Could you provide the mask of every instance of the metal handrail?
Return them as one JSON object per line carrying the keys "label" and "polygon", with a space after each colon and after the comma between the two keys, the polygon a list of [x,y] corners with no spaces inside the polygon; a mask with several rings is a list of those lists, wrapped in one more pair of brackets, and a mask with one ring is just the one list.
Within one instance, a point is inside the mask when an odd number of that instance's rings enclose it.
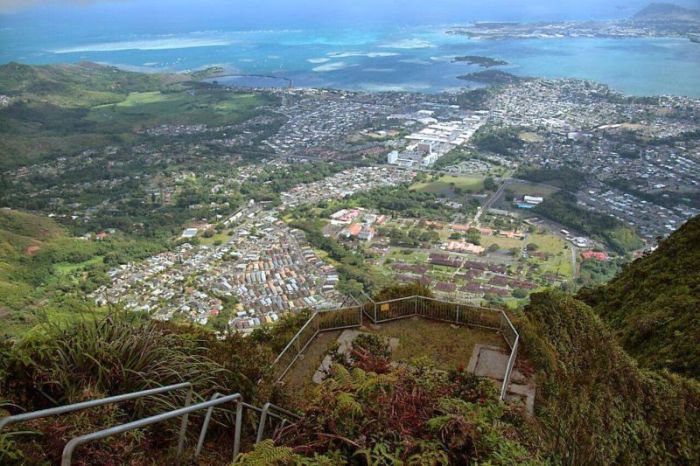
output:
{"label": "metal handrail", "polygon": [[[99,431],[71,439],[64,448],[62,456],[61,466],[70,466],[74,450],[80,445],[111,436],[165,421],[174,418],[181,416],[186,416],[190,413],[236,400],[240,400],[243,396],[239,393],[221,397],[164,413],[156,415]],[[234,439],[234,458],[238,455],[240,446],[240,424],[237,410],[237,424],[236,428],[237,438]],[[178,458],[181,454],[181,450],[178,448]],[[239,402],[240,410],[242,410],[242,406]]]}
{"label": "metal handrail", "polygon": [[[186,402],[186,407],[190,405],[192,392],[192,384],[189,382],[185,382],[136,392],[134,392],[95,400],[91,400],[83,402],[52,408],[26,413],[5,417],[0,420],[0,432],[9,424],[23,422],[40,418],[48,417],[105,405],[144,397],[168,392],[184,388],[190,388]],[[187,422],[185,417],[182,422]]]}
{"label": "metal handrail", "polygon": [[516,338],[512,348],[510,356],[508,361],[504,378],[501,388],[500,395],[500,400],[504,400],[507,394],[508,386],[510,385],[510,381],[515,364],[515,359],[516,359],[519,346],[519,336],[516,332]]}
{"label": "metal handrail", "polygon": [[[328,311],[315,311],[312,315],[295,334],[281,352],[280,352],[271,365],[273,367],[280,363],[281,359],[291,350],[295,350],[295,354],[292,360],[277,377],[278,382],[283,378],[301,353],[305,351],[307,347],[311,344],[318,334],[325,331],[329,331],[360,327],[362,324],[362,306],[357,307],[349,307]],[[356,310],[358,314],[359,322],[348,325],[335,326],[324,328],[320,328],[317,321],[323,315],[335,313],[349,310]],[[299,345],[299,340],[310,325],[316,321],[316,327],[314,332],[303,345],[300,349]]]}
{"label": "metal handrail", "polygon": [[[262,439],[262,435],[264,432],[264,424],[268,415],[284,421],[287,420],[282,415],[299,420],[299,416],[289,411],[268,402],[261,408],[255,406],[244,402],[239,399],[237,402],[236,421],[234,439],[234,450],[237,454],[240,448],[240,439],[242,423],[242,409],[245,408],[261,413],[260,422],[257,432],[258,444]],[[201,452],[215,406],[210,406],[207,411],[202,427],[196,448],[194,458],[197,458]],[[220,393],[215,393],[210,400],[215,400],[225,396]],[[283,415],[277,414],[269,411],[271,407]]]}
{"label": "metal handrail", "polygon": [[262,441],[262,438],[264,434],[265,427],[265,423],[268,415],[280,418],[284,421],[281,417],[270,412],[270,409],[273,409],[286,415],[286,416],[294,418],[298,420],[301,419],[299,416],[289,411],[272,404],[273,403],[268,402],[263,406],[258,427],[256,439],[256,444]]}
{"label": "metal handrail", "polygon": [[315,319],[318,312],[315,312],[300,329],[294,336],[290,341],[284,348],[273,362],[272,365],[274,366],[281,358],[284,354],[293,344],[299,334]]}
{"label": "metal handrail", "polygon": [[[240,442],[242,419],[242,411],[244,404],[239,397],[237,400],[236,415],[236,420],[234,434],[234,458],[236,457],[240,449]],[[207,409],[207,413],[204,420],[198,441],[194,456],[196,458],[198,457],[201,451],[211,418],[213,413],[214,404]],[[216,393],[212,396],[211,401],[217,400],[224,396],[222,393]]]}

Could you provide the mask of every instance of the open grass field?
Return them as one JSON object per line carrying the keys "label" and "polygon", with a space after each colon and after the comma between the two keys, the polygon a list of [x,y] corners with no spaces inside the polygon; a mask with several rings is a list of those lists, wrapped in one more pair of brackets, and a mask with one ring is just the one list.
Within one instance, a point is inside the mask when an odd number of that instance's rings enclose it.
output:
{"label": "open grass field", "polygon": [[539,248],[538,252],[550,253],[551,257],[546,261],[533,257],[529,260],[534,260],[539,264],[541,273],[558,273],[566,277],[573,277],[573,271],[571,257],[571,251],[563,239],[555,235],[535,233],[529,236],[526,242],[537,244]]}
{"label": "open grass field", "polygon": [[480,245],[485,248],[487,248],[493,244],[497,244],[501,249],[505,249],[520,248],[524,246],[524,242],[518,239],[502,237],[500,236],[486,236],[482,235],[480,239]]}
{"label": "open grass field", "polygon": [[[409,263],[425,263],[428,259],[428,254],[417,250],[402,248],[391,248],[389,254],[388,252],[387,257],[397,261]],[[404,251],[410,251],[407,253]]]}
{"label": "open grass field", "polygon": [[197,237],[201,245],[213,245],[218,242],[225,243],[232,238],[228,235],[227,230],[223,230],[220,232],[216,232],[211,238],[207,238],[200,233]]}
{"label": "open grass field", "polygon": [[541,142],[545,139],[542,136],[534,132],[521,132],[518,136],[522,141],[531,143],[536,142]]}
{"label": "open grass field", "polygon": [[215,105],[214,108],[217,112],[234,112],[247,111],[261,104],[261,102],[258,96],[254,94],[236,94],[234,98],[230,98],[222,101]]}
{"label": "open grass field", "polygon": [[149,104],[167,101],[173,98],[173,94],[164,94],[159,91],[150,91],[148,92],[132,92],[128,94],[127,98],[117,104],[118,107],[134,107]]}
{"label": "open grass field", "polygon": [[538,233],[535,233],[528,236],[526,242],[537,244],[540,252],[545,252],[554,254],[564,250],[567,245],[565,240],[555,235]]}
{"label": "open grass field", "polygon": [[515,180],[511,180],[507,182],[506,188],[514,193],[516,197],[521,197],[525,195],[534,196],[541,196],[546,197],[558,191],[560,189],[549,185],[534,183],[529,183]]}
{"label": "open grass field", "polygon": [[164,124],[205,124],[213,126],[218,125],[239,123],[253,116],[258,106],[265,104],[265,99],[259,95],[216,92],[203,92],[195,94],[184,91],[168,93],[157,91],[132,92],[123,100],[115,104],[101,105],[91,108],[84,120],[99,125],[109,124],[115,125],[111,130],[128,131],[133,125],[148,126]]}
{"label": "open grass field", "polygon": [[112,107],[137,107],[143,105],[163,102],[173,98],[177,94],[165,94],[159,91],[149,91],[145,92],[131,92],[122,100],[94,106],[93,109],[108,109]]}
{"label": "open grass field", "polygon": [[71,263],[67,262],[55,264],[53,265],[57,275],[67,275],[71,273],[85,268],[94,265],[102,264],[104,259],[102,256],[96,256],[92,258],[83,262],[77,263]]}
{"label": "open grass field", "polygon": [[451,236],[453,232],[448,228],[445,228],[438,230],[438,234],[441,241],[446,241],[450,240],[450,236]]}
{"label": "open grass field", "polygon": [[459,188],[463,190],[478,191],[483,190],[483,177],[477,176],[456,176],[444,175],[433,181],[426,181],[414,183],[410,188],[411,190],[436,194],[449,194],[454,192],[454,188]]}

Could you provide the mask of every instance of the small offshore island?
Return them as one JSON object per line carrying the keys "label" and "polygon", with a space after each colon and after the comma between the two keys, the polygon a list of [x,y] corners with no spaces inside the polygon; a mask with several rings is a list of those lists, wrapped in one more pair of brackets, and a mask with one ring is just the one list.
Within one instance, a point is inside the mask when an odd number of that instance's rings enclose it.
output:
{"label": "small offshore island", "polygon": [[502,60],[481,56],[471,55],[466,56],[461,56],[453,58],[453,62],[461,62],[466,63],[470,65],[477,65],[486,68],[497,66],[501,66],[508,65],[509,62]]}

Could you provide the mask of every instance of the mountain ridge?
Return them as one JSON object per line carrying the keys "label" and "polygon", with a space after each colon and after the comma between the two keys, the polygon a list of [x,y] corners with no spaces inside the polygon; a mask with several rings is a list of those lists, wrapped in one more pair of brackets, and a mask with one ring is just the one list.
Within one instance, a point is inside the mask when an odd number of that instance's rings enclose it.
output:
{"label": "mountain ridge", "polygon": [[696,21],[700,20],[700,9],[692,9],[683,7],[670,3],[661,2],[657,3],[655,2],[650,4],[646,7],[634,14],[632,18],[635,21]]}

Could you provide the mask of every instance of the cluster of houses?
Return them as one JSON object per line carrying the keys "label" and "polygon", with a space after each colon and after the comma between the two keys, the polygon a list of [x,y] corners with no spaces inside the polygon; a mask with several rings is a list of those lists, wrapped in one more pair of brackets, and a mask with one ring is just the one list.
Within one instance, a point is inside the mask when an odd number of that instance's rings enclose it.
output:
{"label": "cluster of houses", "polygon": [[[251,204],[226,220],[231,229],[229,242],[217,247],[205,246],[195,247],[188,243],[179,246],[175,251],[159,254],[139,263],[126,264],[109,271],[111,285],[100,287],[91,295],[98,304],[119,303],[129,310],[146,312],[158,319],[169,320],[176,316],[184,317],[202,325],[223,312],[230,317],[227,324],[245,333],[258,326],[276,320],[284,313],[308,308],[335,307],[341,298],[335,289],[339,278],[335,269],[320,259],[305,241],[303,232],[290,229],[275,216],[260,207]],[[236,304],[232,309],[230,303],[232,298]]]}
{"label": "cluster of houses", "polygon": [[127,263],[107,272],[111,280],[110,286],[101,286],[90,295],[98,305],[113,304],[120,304],[129,310],[149,313],[155,318],[169,321],[176,313],[184,315],[199,323],[206,323],[212,312],[219,313],[222,309],[222,301],[214,295],[198,289],[189,277],[208,267],[207,264],[222,258],[224,252],[217,252],[207,248],[198,249],[186,242],[175,250],[158,254],[138,263]]}
{"label": "cluster of houses", "polygon": [[373,98],[357,99],[353,93],[343,91],[311,89],[284,90],[281,110],[288,118],[277,133],[266,142],[280,155],[308,155],[323,156],[326,152],[330,155],[348,149],[344,142],[349,133],[365,128],[367,121],[384,117],[392,110],[393,98],[378,96]]}
{"label": "cluster of houses", "polygon": [[[91,296],[98,304],[119,303],[129,310],[145,312],[158,319],[169,320],[176,316],[183,316],[202,325],[224,313],[230,317],[228,324],[242,332],[249,332],[258,326],[278,319],[282,314],[308,308],[335,308],[345,298],[336,290],[339,279],[336,269],[319,258],[306,241],[303,232],[289,228],[278,216],[278,211],[250,201],[246,206],[221,222],[228,231],[228,241],[218,246],[193,246],[187,242],[173,251],[155,255],[141,262],[125,264],[109,271],[111,285],[99,287]],[[391,186],[411,180],[414,174],[393,168],[363,167],[341,172],[322,181],[300,186],[282,194],[283,208],[309,202],[316,202],[382,186]],[[359,211],[337,216],[339,222],[361,221],[358,237],[371,239],[374,230],[361,231],[363,227],[384,223],[386,217]],[[196,237],[203,227],[195,225],[184,230],[180,237],[185,240]]]}
{"label": "cluster of houses", "polygon": [[[538,288],[537,283],[519,277],[524,268],[519,268],[514,276],[506,265],[466,259],[462,257],[448,254],[432,253],[428,259],[428,265],[400,263],[392,264],[392,269],[397,272],[394,279],[401,282],[419,282],[424,285],[432,288],[435,292],[449,294],[460,293],[465,299],[474,298],[479,298],[489,295],[504,297],[510,296],[515,289],[532,290]],[[447,281],[434,278],[430,275],[431,266],[448,267],[456,270],[451,275],[451,280]]]}
{"label": "cluster of houses", "polygon": [[[695,138],[685,136],[698,130],[697,121],[685,116],[699,113],[700,105],[698,99],[676,96],[661,96],[656,103],[641,100],[619,99],[606,86],[575,80],[538,80],[506,87],[490,100],[490,120],[499,124],[535,128],[542,136],[538,142],[526,145],[517,151],[517,159],[520,164],[553,168],[572,167],[585,175],[585,187],[578,193],[579,203],[586,208],[610,215],[631,226],[650,242],[675,230],[688,219],[700,212],[691,202],[684,201],[685,193],[696,192],[700,189],[700,142]],[[531,208],[528,202],[516,204],[521,208]]]}
{"label": "cluster of houses", "polygon": [[340,172],[320,181],[300,185],[281,194],[283,204],[287,207],[293,207],[305,204],[312,204],[331,199],[340,199],[362,191],[368,191],[382,187],[395,186],[409,182],[415,177],[416,173],[391,167],[359,167]]}
{"label": "cluster of houses", "polygon": [[666,207],[615,189],[611,189],[605,186],[591,188],[583,193],[579,201],[582,206],[594,209],[606,211],[611,216],[635,228],[646,240],[651,240],[658,236],[663,236],[678,229],[688,218],[700,214],[700,209],[695,208],[688,205],[680,205],[673,208]]}
{"label": "cluster of houses", "polygon": [[306,241],[303,232],[290,228],[275,215],[265,209],[249,205],[237,218],[231,217],[232,239],[228,244],[236,254],[232,259],[219,265],[217,273],[203,280],[203,285],[223,296],[235,297],[247,315],[232,317],[228,325],[245,333],[265,322],[260,316],[269,316],[274,320],[276,315],[312,308],[335,307],[341,298],[335,288],[339,280],[338,274],[334,267],[321,260]]}

